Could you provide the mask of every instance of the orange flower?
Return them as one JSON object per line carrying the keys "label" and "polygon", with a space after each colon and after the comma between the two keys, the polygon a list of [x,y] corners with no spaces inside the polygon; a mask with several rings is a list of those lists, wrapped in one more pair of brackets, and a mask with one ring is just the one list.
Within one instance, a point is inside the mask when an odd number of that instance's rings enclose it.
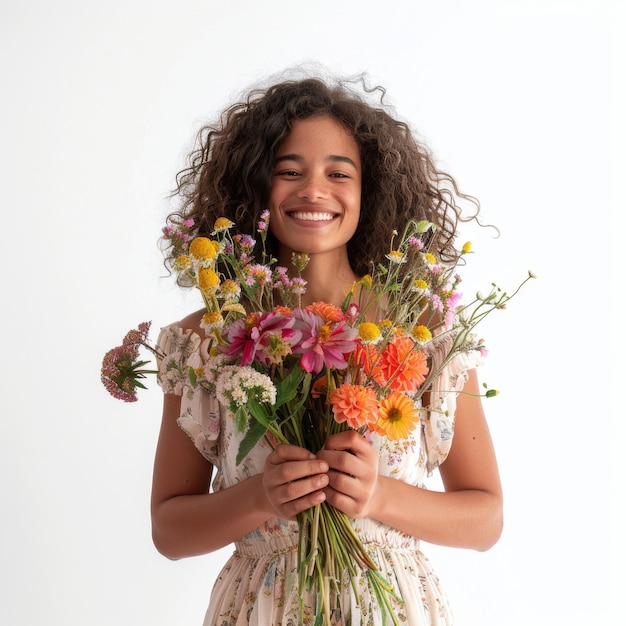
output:
{"label": "orange flower", "polygon": [[415,342],[407,336],[397,338],[386,346],[380,359],[379,366],[390,388],[397,391],[415,391],[423,382],[428,372],[427,357],[422,351],[417,349]]}
{"label": "orange flower", "polygon": [[333,322],[338,322],[346,318],[340,307],[326,302],[315,302],[305,308],[306,309],[323,319],[326,324]]}
{"label": "orange flower", "polygon": [[378,364],[380,357],[378,350],[372,344],[364,344],[358,341],[356,348],[350,356],[350,362],[358,367],[359,372],[363,372],[369,379],[379,384],[383,385],[385,383],[383,373]]}
{"label": "orange flower", "polygon": [[332,391],[328,400],[332,407],[335,420],[339,423],[347,422],[348,426],[355,429],[372,424],[375,424],[378,418],[378,403],[374,390],[368,387],[344,383],[338,388]]}
{"label": "orange flower", "polygon": [[317,399],[327,394],[327,380],[324,376],[316,379],[313,383],[311,387],[310,394],[312,398]]}
{"label": "orange flower", "polygon": [[394,391],[386,398],[380,402],[379,415],[375,430],[389,439],[395,441],[408,438],[411,431],[415,429],[419,422],[419,412],[414,406],[413,401],[404,394],[398,391]]}

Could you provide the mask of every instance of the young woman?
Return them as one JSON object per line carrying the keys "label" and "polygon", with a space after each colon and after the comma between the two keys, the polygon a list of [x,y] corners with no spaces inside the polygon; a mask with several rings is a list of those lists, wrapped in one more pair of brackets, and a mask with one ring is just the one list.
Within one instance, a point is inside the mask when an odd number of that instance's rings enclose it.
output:
{"label": "young woman", "polygon": [[[263,438],[239,465],[235,460],[241,436],[235,432],[229,412],[201,388],[181,387],[160,378],[165,393],[162,425],[156,454],[152,499],[153,539],[158,550],[172,560],[207,553],[234,542],[236,549],[214,586],[204,625],[253,624],[261,626],[314,623],[316,598],[305,593],[303,614],[296,576],[297,514],[325,500],[352,518],[358,534],[395,591],[394,611],[400,622],[413,625],[452,624],[451,614],[438,580],[420,549],[420,541],[486,551],[498,540],[502,525],[502,495],[493,447],[481,405],[475,369],[478,361],[468,353],[455,357],[430,388],[441,408],[438,418],[425,422],[400,444],[377,437],[365,438],[352,430],[330,436],[316,455],[295,445],[270,446]],[[227,109],[219,124],[201,130],[198,147],[178,181],[181,208],[168,219],[175,226],[193,218],[196,235],[209,236],[218,217],[229,217],[241,232],[254,233],[262,212],[270,209],[269,247],[279,264],[289,268],[292,252],[307,252],[310,260],[303,273],[308,285],[301,305],[322,301],[340,306],[350,289],[388,249],[391,233],[412,218],[436,223],[434,250],[440,260],[453,261],[459,256],[453,244],[460,214],[458,198],[472,199],[459,193],[453,178],[437,169],[429,153],[414,137],[406,124],[394,118],[383,104],[373,104],[351,84],[313,78],[283,82],[250,93],[246,100]],[[203,362],[201,310],[162,330],[159,340],[160,349],[180,365]],[[383,624],[383,611],[364,578],[360,580],[358,597],[348,588],[332,624]],[[423,480],[438,467],[446,492],[427,491]]]}

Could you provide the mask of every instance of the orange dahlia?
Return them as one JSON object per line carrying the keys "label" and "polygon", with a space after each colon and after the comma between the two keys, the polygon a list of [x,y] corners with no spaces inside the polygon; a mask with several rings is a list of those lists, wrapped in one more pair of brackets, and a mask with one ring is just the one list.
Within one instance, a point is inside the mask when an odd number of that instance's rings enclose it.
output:
{"label": "orange dahlia", "polygon": [[355,429],[372,424],[376,423],[378,416],[378,403],[374,390],[368,387],[344,383],[338,388],[332,391],[328,399],[333,411],[335,420],[339,423],[347,422],[348,426]]}
{"label": "orange dahlia", "polygon": [[305,308],[324,320],[324,323],[338,322],[346,318],[340,307],[326,302],[315,302]]}
{"label": "orange dahlia", "polygon": [[390,389],[400,391],[415,391],[423,382],[428,372],[427,358],[423,351],[417,349],[414,340],[407,336],[400,336],[386,346],[379,362],[379,367],[388,383]]}

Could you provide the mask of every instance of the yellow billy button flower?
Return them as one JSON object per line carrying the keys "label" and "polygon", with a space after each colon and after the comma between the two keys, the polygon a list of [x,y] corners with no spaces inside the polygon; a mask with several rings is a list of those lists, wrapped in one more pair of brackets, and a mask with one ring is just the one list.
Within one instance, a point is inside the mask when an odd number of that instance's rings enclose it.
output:
{"label": "yellow billy button flower", "polygon": [[203,291],[210,291],[215,289],[219,284],[219,278],[215,271],[209,268],[203,268],[198,273],[198,287]]}
{"label": "yellow billy button flower", "polygon": [[472,248],[472,243],[469,241],[467,241],[462,247],[461,252],[464,254],[466,254],[470,252]]}
{"label": "yellow billy button flower", "polygon": [[210,259],[214,259],[220,244],[214,245],[218,242],[213,242],[209,239],[205,237],[197,237],[192,240],[189,251],[192,256],[199,260]]}
{"label": "yellow billy button flower", "polygon": [[431,339],[432,335],[430,331],[426,326],[422,325],[418,325],[413,328],[412,333],[413,338],[419,343],[421,344],[425,343]]}
{"label": "yellow billy button flower", "polygon": [[217,233],[225,231],[234,226],[233,222],[227,218],[221,217],[216,219],[214,226],[214,233]]}
{"label": "yellow billy button flower", "polygon": [[375,343],[379,340],[381,336],[381,332],[379,328],[376,324],[369,322],[364,322],[359,324],[357,328],[359,338],[365,343]]}

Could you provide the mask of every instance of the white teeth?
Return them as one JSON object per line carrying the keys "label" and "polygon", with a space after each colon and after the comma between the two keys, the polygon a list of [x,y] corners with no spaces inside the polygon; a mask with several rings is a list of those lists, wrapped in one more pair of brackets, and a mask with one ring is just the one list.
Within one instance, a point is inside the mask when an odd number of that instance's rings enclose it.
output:
{"label": "white teeth", "polygon": [[329,221],[333,219],[334,215],[330,213],[312,212],[295,212],[290,215],[297,219],[305,221]]}

